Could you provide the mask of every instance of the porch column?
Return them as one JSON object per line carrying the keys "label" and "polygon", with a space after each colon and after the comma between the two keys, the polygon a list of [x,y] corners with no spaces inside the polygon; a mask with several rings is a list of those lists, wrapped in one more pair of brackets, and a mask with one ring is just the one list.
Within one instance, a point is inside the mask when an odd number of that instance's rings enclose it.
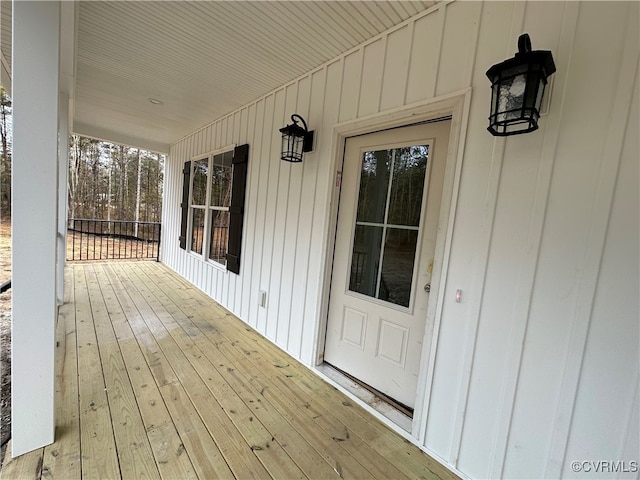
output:
{"label": "porch column", "polygon": [[69,96],[65,93],[60,93],[59,99],[59,134],[58,157],[58,188],[57,197],[58,201],[57,242],[57,305],[62,305],[64,302],[64,270],[66,259],[67,224],[68,168],[69,136]]}
{"label": "porch column", "polygon": [[12,452],[14,457],[54,442],[54,406],[56,298],[56,261],[58,150],[60,1],[14,1],[13,6],[13,133],[12,274],[13,313],[12,321]]}

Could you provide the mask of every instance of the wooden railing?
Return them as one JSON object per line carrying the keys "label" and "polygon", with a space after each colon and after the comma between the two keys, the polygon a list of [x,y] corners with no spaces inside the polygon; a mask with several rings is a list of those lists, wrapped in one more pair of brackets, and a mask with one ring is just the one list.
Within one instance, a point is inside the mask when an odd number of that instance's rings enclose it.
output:
{"label": "wooden railing", "polygon": [[67,261],[123,260],[140,259],[159,260],[161,224],[157,222],[144,222],[112,220],[82,219],[69,219],[67,226],[68,230],[67,245]]}

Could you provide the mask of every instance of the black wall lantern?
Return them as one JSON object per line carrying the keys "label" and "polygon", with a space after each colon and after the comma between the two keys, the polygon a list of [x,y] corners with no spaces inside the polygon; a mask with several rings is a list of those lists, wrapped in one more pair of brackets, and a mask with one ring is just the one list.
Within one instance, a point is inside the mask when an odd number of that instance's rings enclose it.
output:
{"label": "black wall lantern", "polygon": [[489,132],[496,136],[507,136],[530,132],[537,129],[541,105],[548,77],[554,73],[556,69],[551,52],[542,50],[532,51],[530,37],[525,33],[518,38],[518,51],[515,56],[491,67],[486,74],[492,85],[491,112],[489,118]]}
{"label": "black wall lantern", "polygon": [[[304,119],[295,113],[291,117],[293,123],[278,130],[282,133],[281,160],[292,162],[301,162],[303,157],[304,152],[312,151],[313,147],[314,131],[308,131],[307,125]],[[298,125],[298,120],[302,122],[303,127]]]}

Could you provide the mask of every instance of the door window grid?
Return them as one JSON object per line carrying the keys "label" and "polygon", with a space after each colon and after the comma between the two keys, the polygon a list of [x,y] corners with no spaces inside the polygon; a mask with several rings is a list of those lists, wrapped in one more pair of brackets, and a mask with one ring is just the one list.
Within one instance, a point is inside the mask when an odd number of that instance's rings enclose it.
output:
{"label": "door window grid", "polygon": [[[413,275],[415,267],[417,241],[428,158],[428,145],[371,152],[364,152],[363,157],[353,243],[349,290],[405,307],[409,307],[411,298]],[[409,208],[418,206],[417,212],[409,212],[404,216],[408,222],[416,223],[416,225],[389,223],[390,211],[393,202],[391,193],[398,189],[400,174],[409,172],[410,178],[417,166],[420,189],[419,195],[414,195],[408,203]],[[366,176],[367,183],[373,175],[373,182],[380,181],[376,176],[379,172],[383,174],[382,182],[386,182],[384,196],[384,213],[380,222],[370,221],[380,217],[368,203],[377,203],[380,208],[380,199],[367,200],[366,197],[372,193],[368,184],[363,184]],[[394,246],[388,244],[390,239],[398,246],[402,231],[406,232],[403,245],[398,251],[394,251]],[[384,152],[389,166],[384,173],[378,164]],[[393,283],[399,283],[401,288],[390,287],[384,273],[395,278]],[[402,161],[400,167],[396,169],[399,151]],[[368,256],[375,253],[378,249],[376,262],[373,257],[367,261]],[[405,276],[398,282],[398,269]],[[395,212],[392,219],[397,220],[401,217]],[[373,166],[372,158],[376,160]],[[390,237],[390,231],[395,233]],[[375,274],[375,286],[373,282]]]}

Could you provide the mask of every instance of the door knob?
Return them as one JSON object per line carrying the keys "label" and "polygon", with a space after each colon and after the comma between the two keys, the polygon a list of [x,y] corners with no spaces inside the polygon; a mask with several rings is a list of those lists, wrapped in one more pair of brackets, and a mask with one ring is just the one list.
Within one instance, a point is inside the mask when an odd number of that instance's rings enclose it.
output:
{"label": "door knob", "polygon": [[431,289],[431,283],[427,283],[426,285],[425,283],[424,290],[425,292],[430,293]]}

